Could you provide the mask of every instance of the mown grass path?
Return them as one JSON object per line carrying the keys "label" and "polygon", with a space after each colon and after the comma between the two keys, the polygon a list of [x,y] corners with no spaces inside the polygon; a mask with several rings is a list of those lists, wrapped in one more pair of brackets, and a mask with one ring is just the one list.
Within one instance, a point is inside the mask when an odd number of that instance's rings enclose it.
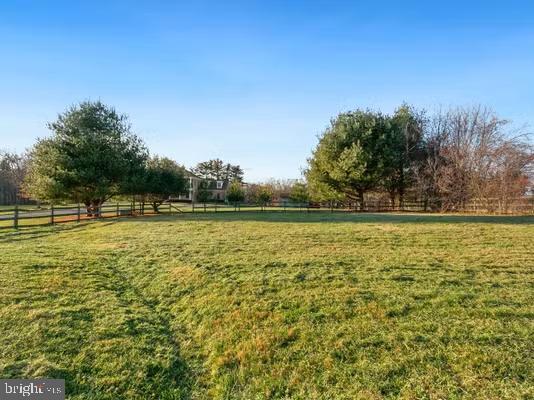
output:
{"label": "mown grass path", "polygon": [[65,377],[71,399],[383,399],[505,399],[532,398],[534,382],[534,217],[489,217],[269,213],[221,214],[169,216],[100,222],[0,233],[0,377]]}

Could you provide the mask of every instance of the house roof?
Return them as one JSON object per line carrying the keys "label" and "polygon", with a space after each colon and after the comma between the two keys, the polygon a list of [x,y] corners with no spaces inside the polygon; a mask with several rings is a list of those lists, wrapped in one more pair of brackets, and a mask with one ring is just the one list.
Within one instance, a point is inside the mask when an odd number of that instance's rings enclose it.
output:
{"label": "house roof", "polygon": [[[220,180],[210,178],[206,179],[188,170],[185,170],[185,176],[188,178],[193,178],[204,181],[208,182],[208,186],[207,189],[210,190],[225,190],[227,189],[229,185],[229,181],[225,179],[218,179]],[[222,188],[218,189],[216,183],[217,182],[222,180],[223,184]]]}

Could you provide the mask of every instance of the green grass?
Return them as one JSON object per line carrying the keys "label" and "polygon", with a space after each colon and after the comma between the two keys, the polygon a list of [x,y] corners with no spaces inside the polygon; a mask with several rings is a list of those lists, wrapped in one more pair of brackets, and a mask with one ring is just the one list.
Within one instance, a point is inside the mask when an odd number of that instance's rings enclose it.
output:
{"label": "green grass", "polygon": [[114,220],[0,232],[0,377],[53,377],[66,379],[68,398],[73,399],[527,399],[534,398],[534,217],[472,217],[427,215],[295,213],[257,213],[251,212],[165,216]]}

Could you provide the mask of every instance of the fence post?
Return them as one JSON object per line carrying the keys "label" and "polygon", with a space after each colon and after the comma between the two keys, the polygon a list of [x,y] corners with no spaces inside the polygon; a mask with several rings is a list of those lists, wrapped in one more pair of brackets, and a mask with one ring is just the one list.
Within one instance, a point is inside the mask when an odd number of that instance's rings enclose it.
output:
{"label": "fence post", "polygon": [[14,229],[18,229],[18,225],[19,213],[18,204],[15,205],[14,214]]}
{"label": "fence post", "polygon": [[218,203],[215,203],[215,212],[217,212],[217,209]]}
{"label": "fence post", "polygon": [[196,212],[195,211],[195,204],[193,200],[192,202],[192,213]]}
{"label": "fence post", "polygon": [[51,204],[51,218],[50,222],[53,226],[54,222],[54,206],[55,205]]}
{"label": "fence post", "polygon": [[81,209],[80,204],[78,201],[77,208],[77,222],[79,223],[81,219]]}
{"label": "fence post", "polygon": [[119,217],[120,212],[119,207],[120,209],[119,204],[119,202],[117,202],[116,207],[116,217]]}

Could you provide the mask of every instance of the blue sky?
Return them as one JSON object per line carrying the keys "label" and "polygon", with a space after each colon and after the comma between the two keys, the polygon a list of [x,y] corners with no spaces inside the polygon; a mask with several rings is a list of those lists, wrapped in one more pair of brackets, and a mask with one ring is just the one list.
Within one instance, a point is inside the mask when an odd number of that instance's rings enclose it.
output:
{"label": "blue sky", "polygon": [[168,1],[4,1],[0,4],[0,148],[21,151],[32,145],[35,139],[50,134],[44,125],[71,104],[87,99],[99,99],[129,115],[135,132],[144,139],[153,153],[168,156],[188,166],[216,157],[244,166],[247,180],[299,177],[318,135],[338,112],[365,106],[390,112],[403,101],[432,110],[453,105],[471,105],[480,103],[493,107],[500,115],[514,121],[515,126],[534,126],[534,1],[442,1],[365,2],[309,1]]}

